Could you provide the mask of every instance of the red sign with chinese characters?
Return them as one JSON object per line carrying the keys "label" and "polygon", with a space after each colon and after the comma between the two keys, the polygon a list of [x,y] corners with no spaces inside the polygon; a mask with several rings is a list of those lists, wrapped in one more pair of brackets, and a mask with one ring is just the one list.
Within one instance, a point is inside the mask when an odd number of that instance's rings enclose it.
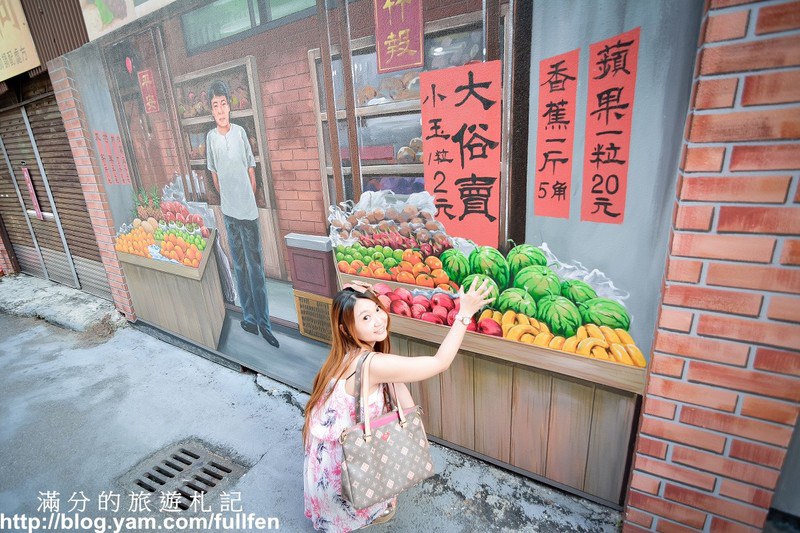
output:
{"label": "red sign with chinese characters", "polygon": [[579,48],[567,53],[540,61],[539,74],[539,94],[534,203],[534,212],[536,216],[545,216],[563,218],[569,218],[571,189],[572,153],[573,149],[579,53]]}
{"label": "red sign with chinese characters", "polygon": [[151,69],[146,69],[137,72],[137,74],[145,110],[147,114],[159,112],[160,108],[155,80]]}
{"label": "red sign with chinese characters", "polygon": [[378,66],[378,73],[384,73],[424,66],[423,13],[423,0],[374,0],[375,22],[375,31]]}
{"label": "red sign with chinese characters", "polygon": [[121,137],[118,135],[95,130],[94,132],[95,142],[100,161],[107,184],[130,184],[131,182],[127,167],[127,163],[122,145]]}
{"label": "red sign with chinese characters", "polygon": [[619,224],[623,222],[625,211],[632,117],[634,102],[640,27],[628,32],[594,44],[590,46],[589,74],[582,195],[581,220],[606,223]]}
{"label": "red sign with chinese characters", "polygon": [[447,69],[424,72],[420,74],[420,91],[424,153],[425,189],[435,197],[436,217],[444,226],[448,234],[468,238],[480,245],[498,246],[500,223],[500,172],[501,150],[501,61],[491,61]]}
{"label": "red sign with chinese characters", "polygon": [[29,170],[27,166],[22,166],[21,168],[26,184],[30,198],[31,202],[33,206],[38,220],[42,220],[44,219],[42,211],[39,204],[38,199],[35,192]]}

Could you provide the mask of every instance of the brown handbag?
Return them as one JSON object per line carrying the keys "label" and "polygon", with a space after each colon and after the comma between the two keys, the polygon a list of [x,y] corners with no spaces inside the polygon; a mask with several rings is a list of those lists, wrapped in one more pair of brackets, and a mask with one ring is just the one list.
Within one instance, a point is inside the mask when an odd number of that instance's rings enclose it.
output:
{"label": "brown handbag", "polygon": [[356,508],[361,509],[389,499],[433,475],[434,471],[427,437],[421,418],[421,408],[417,406],[402,411],[399,407],[394,384],[388,384],[391,411],[371,420],[369,416],[368,393],[369,363],[375,352],[369,352],[360,357],[355,371],[356,407],[357,423],[342,432],[339,440],[343,448],[343,460],[341,474],[342,496]]}

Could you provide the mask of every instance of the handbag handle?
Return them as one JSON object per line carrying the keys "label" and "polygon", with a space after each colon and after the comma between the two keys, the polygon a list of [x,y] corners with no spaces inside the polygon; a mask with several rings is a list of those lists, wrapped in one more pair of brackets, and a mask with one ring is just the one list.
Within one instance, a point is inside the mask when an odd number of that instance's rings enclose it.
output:
{"label": "handbag handle", "polygon": [[[356,414],[358,423],[364,422],[364,438],[368,440],[371,436],[371,431],[369,419],[368,391],[369,381],[369,364],[375,352],[368,352],[359,357],[357,364],[355,374],[356,406]],[[399,407],[396,395],[395,383],[390,383],[389,394],[392,409],[398,413],[401,426],[405,426],[406,422],[405,415]]]}

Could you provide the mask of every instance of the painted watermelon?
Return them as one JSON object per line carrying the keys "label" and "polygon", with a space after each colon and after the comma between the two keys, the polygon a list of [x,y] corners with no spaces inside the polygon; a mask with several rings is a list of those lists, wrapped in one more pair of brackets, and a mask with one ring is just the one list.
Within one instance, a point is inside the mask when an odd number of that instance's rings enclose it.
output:
{"label": "painted watermelon", "polygon": [[519,271],[513,282],[514,287],[526,290],[537,302],[541,298],[548,295],[560,295],[560,283],[556,274],[546,266],[536,265],[531,265]]}
{"label": "painted watermelon", "polygon": [[561,295],[569,299],[574,303],[581,303],[593,298],[597,298],[597,295],[595,291],[590,285],[583,281],[579,280],[569,280],[561,283]]}
{"label": "painted watermelon", "polygon": [[594,298],[578,304],[578,307],[583,323],[592,323],[599,326],[604,325],[613,328],[620,328],[628,330],[630,326],[630,316],[624,306],[616,301],[604,298]]}
{"label": "painted watermelon", "polygon": [[495,300],[491,305],[495,305],[500,294],[497,284],[495,283],[493,279],[483,274],[471,274],[464,279],[462,285],[464,292],[468,291],[472,282],[473,278],[478,278],[478,281],[476,285],[476,288],[480,286],[486,278],[489,280],[489,284],[491,288],[488,298],[494,298]]}
{"label": "painted watermelon", "polygon": [[469,267],[469,263],[467,257],[459,250],[451,248],[444,251],[439,258],[442,263],[442,269],[448,274],[449,278],[460,286],[464,278],[470,274]]}
{"label": "painted watermelon", "polygon": [[470,274],[485,274],[494,280],[500,291],[508,287],[509,277],[509,268],[505,258],[498,250],[490,246],[479,246],[469,254],[469,260]]}
{"label": "painted watermelon", "polygon": [[537,319],[546,323],[553,334],[565,337],[570,337],[576,334],[578,328],[582,323],[582,318],[576,305],[566,297],[555,295],[542,297],[537,304]]}
{"label": "painted watermelon", "polygon": [[547,266],[547,259],[542,250],[535,246],[528,244],[520,244],[512,248],[506,256],[506,260],[508,264],[510,273],[510,277],[512,281],[519,271],[528,266],[536,265]]}
{"label": "painted watermelon", "polygon": [[524,289],[516,288],[510,288],[503,291],[498,299],[495,303],[496,308],[501,312],[512,310],[517,313],[521,313],[531,317],[535,317],[537,308],[534,300]]}

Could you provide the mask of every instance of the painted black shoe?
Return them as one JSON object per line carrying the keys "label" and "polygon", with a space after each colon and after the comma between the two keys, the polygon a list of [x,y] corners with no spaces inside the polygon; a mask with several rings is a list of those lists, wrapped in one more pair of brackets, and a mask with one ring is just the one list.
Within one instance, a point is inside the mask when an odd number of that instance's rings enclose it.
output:
{"label": "painted black shoe", "polygon": [[259,327],[261,334],[268,343],[274,347],[279,348],[280,344],[276,337],[268,330],[265,327],[261,326]]}
{"label": "painted black shoe", "polygon": [[255,324],[243,321],[242,322],[241,320],[240,325],[246,332],[253,334],[258,334],[259,330],[258,326]]}

